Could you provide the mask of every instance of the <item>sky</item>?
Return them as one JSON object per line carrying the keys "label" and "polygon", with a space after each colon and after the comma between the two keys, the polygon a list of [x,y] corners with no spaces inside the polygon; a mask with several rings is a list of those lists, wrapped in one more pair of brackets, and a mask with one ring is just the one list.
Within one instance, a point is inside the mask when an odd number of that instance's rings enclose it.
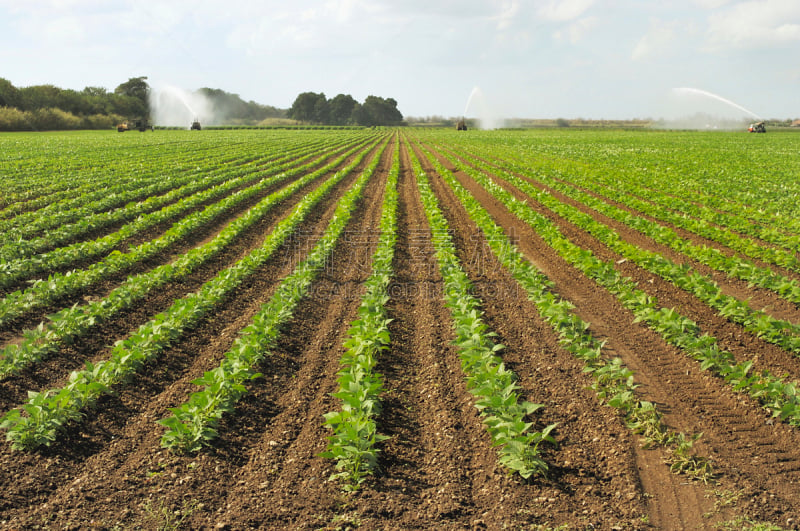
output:
{"label": "sky", "polygon": [[77,90],[90,86],[112,89],[132,77],[147,76],[151,87],[217,88],[263,104],[287,109],[301,92],[323,92],[329,99],[342,92],[362,101],[369,95],[395,99],[404,116],[624,119],[669,117],[700,112],[767,118],[800,118],[800,0],[291,0],[0,0],[0,76],[18,87],[46,84]]}

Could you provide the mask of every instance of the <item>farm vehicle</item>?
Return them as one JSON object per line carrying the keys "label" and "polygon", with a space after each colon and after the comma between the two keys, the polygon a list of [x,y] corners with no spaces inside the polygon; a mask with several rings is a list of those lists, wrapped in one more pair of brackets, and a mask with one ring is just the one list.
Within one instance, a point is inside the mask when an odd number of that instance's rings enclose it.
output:
{"label": "farm vehicle", "polygon": [[148,130],[154,131],[153,125],[149,123],[148,119],[137,119],[133,120],[127,121],[121,123],[117,125],[117,132],[123,132],[131,130],[137,130],[141,132]]}

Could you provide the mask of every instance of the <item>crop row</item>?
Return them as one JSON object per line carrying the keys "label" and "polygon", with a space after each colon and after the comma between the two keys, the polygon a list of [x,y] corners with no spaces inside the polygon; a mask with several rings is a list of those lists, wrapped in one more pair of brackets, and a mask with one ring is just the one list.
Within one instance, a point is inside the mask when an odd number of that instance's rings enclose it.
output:
{"label": "crop row", "polygon": [[[736,255],[728,256],[716,248],[695,244],[679,236],[673,229],[629,212],[579,190],[546,174],[537,172],[536,177],[539,181],[575,200],[652,238],[655,242],[665,245],[710,267],[760,287],[771,290],[792,303],[800,306],[800,283]],[[627,194],[609,194],[610,198],[645,214],[665,220],[675,225],[725,245],[745,255],[795,271],[800,271],[800,262],[793,252],[773,248],[753,240],[743,238],[731,232],[679,214],[672,214],[665,210]],[[506,160],[503,165],[510,170],[523,171],[522,165],[510,164]],[[570,176],[572,183],[590,185],[576,176]]]}
{"label": "crop row", "polygon": [[[264,161],[253,160],[232,166],[219,166],[214,170],[204,172],[201,179],[199,172],[182,179],[171,177],[168,182],[174,187],[163,195],[150,195],[142,201],[129,203],[121,207],[94,212],[89,208],[72,223],[58,223],[55,219],[41,227],[48,229],[47,234],[25,240],[23,234],[5,234],[10,240],[0,248],[0,270],[9,274],[15,271],[39,271],[62,266],[57,256],[67,251],[58,247],[64,243],[75,240],[88,233],[119,223],[130,222],[112,233],[93,242],[79,242],[69,247],[79,247],[77,255],[91,257],[112,248],[120,242],[151,226],[169,219],[210,199],[262,178]],[[269,168],[311,156],[316,146],[311,145],[288,150],[282,154],[277,154],[266,163]],[[213,195],[200,199],[197,194],[212,188],[217,189]],[[37,256],[32,256],[51,248],[58,248],[54,252]],[[47,220],[50,216],[40,214],[37,220]],[[31,226],[26,224],[31,233],[36,232]],[[24,267],[20,263],[37,265]],[[5,281],[2,287],[10,284]]]}
{"label": "crop row", "polygon": [[[689,184],[701,173],[707,172],[707,168],[687,168],[686,172],[679,174],[675,168],[667,167],[668,174],[659,170],[665,163],[661,154],[641,160],[614,159],[605,163],[598,157],[587,163],[561,157],[555,159],[523,157],[510,150],[502,150],[502,157],[506,164],[523,164],[542,173],[558,176],[569,182],[579,183],[611,198],[616,193],[625,192],[642,198],[664,208],[742,233],[792,249],[796,248],[800,231],[800,220],[771,211],[775,201],[760,205],[751,201],[737,202],[725,197],[733,182],[727,178],[723,190],[718,183],[710,180],[693,187]],[[729,175],[734,164],[719,170],[720,174]],[[752,198],[752,190],[747,190],[748,198]],[[678,161],[670,158],[668,164]],[[746,186],[752,189],[752,182]],[[599,192],[601,186],[605,191]]]}
{"label": "crop row", "polygon": [[285,181],[299,173],[303,170],[297,168],[295,172],[281,173],[270,179],[266,179],[249,188],[240,190],[220,201],[190,215],[176,222],[165,233],[151,241],[145,242],[125,253],[114,251],[102,260],[91,265],[85,269],[52,274],[45,280],[38,280],[24,290],[15,291],[0,300],[0,326],[20,316],[33,309],[38,308],[75,293],[112,275],[125,271],[137,263],[163,252],[166,248],[233,209],[244,201],[255,197],[269,186]]}
{"label": "crop row", "polygon": [[333,395],[341,402],[341,409],[325,414],[325,424],[334,432],[322,456],[336,461],[336,472],[329,479],[342,481],[344,490],[356,490],[368,476],[376,471],[378,450],[375,445],[388,437],[377,432],[376,418],[381,412],[380,394],[384,391],[382,376],[374,371],[378,355],[390,345],[390,337],[386,304],[389,300],[388,287],[393,275],[392,263],[397,236],[397,219],[399,159],[399,138],[396,137],[391,168],[387,177],[381,214],[379,242],[372,258],[372,272],[364,283],[365,289],[358,311],[358,319],[352,322],[344,346],[346,350],[340,361],[341,369],[338,374],[338,391]]}
{"label": "crop row", "polygon": [[224,414],[232,411],[238,401],[248,391],[244,385],[245,381],[261,376],[254,370],[258,364],[274,347],[282,326],[291,318],[297,306],[326,262],[349,220],[358,200],[380,159],[380,155],[385,147],[385,142],[365,170],[339,202],[327,228],[307,257],[290,275],[281,281],[272,297],[256,313],[251,324],[244,329],[225,355],[221,365],[191,383],[204,387],[201,391],[194,392],[183,405],[170,409],[173,415],[158,421],[169,429],[160,437],[162,446],[181,452],[195,452],[217,437],[217,425]]}
{"label": "crop row", "polygon": [[714,309],[723,317],[735,323],[742,325],[744,329],[794,354],[800,354],[800,325],[772,317],[765,311],[752,309],[747,302],[723,293],[722,289],[708,276],[691,270],[690,266],[677,264],[658,253],[638,247],[625,241],[617,232],[574,207],[561,202],[548,193],[534,186],[527,180],[501,170],[509,182],[535,199],[560,216],[583,228],[611,249],[642,268],[660,276],[684,290],[694,295]]}
{"label": "crop row", "polygon": [[[766,371],[750,376],[753,361],[736,362],[732,353],[720,349],[715,338],[702,332],[698,325],[672,308],[668,309],[659,306],[656,298],[637,288],[634,282],[624,277],[616,270],[614,262],[598,260],[591,251],[581,248],[562,235],[556,225],[530,207],[527,202],[518,200],[506,189],[457,160],[452,162],[477,181],[521,219],[533,227],[536,232],[568,261],[617,297],[623,305],[634,313],[637,321],[643,322],[662,336],[667,342],[680,348],[689,356],[699,361],[703,370],[711,370],[727,381],[735,391],[745,391],[758,400],[776,416],[795,426],[800,422],[800,397],[797,392],[797,383],[783,381]],[[493,168],[495,172],[527,194],[535,194],[537,189],[526,186],[526,182],[501,169]],[[590,217],[575,216],[570,219],[580,228],[591,232],[590,224],[597,223]],[[533,196],[539,201],[539,195]]]}
{"label": "crop row", "polygon": [[[84,194],[89,195],[92,200],[100,197],[100,191],[119,183],[121,171],[127,175],[140,173],[143,167],[168,169],[177,173],[195,170],[201,161],[209,159],[223,161],[231,157],[221,146],[208,145],[196,147],[191,144],[164,142],[150,149],[147,158],[142,158],[140,145],[120,145],[116,142],[111,142],[107,135],[94,135],[93,143],[79,137],[65,137],[45,139],[34,136],[26,138],[24,142],[16,142],[12,135],[0,141],[3,146],[1,160],[9,178],[8,187],[0,201],[0,220],[25,212],[39,209],[54,203],[61,203],[61,207],[67,208],[71,204],[81,204]],[[13,147],[4,144],[5,140],[14,143]]]}
{"label": "crop row", "polygon": [[547,462],[540,456],[539,445],[543,442],[556,443],[550,432],[557,426],[552,424],[539,431],[531,430],[534,424],[525,420],[544,405],[521,400],[516,374],[505,367],[499,355],[504,346],[492,340],[495,335],[484,322],[481,301],[471,294],[471,282],[461,266],[449,229],[448,223],[438,205],[438,201],[416,156],[411,149],[410,154],[412,169],[416,178],[425,213],[429,223],[436,257],[442,277],[445,305],[451,313],[456,345],[463,370],[467,378],[467,388],[476,398],[475,403],[494,445],[498,446],[499,460],[503,466],[525,478],[548,471]]}
{"label": "crop row", "polygon": [[[231,134],[223,144],[212,137],[156,135],[148,139],[116,138],[105,133],[96,132],[45,138],[30,135],[24,142],[14,141],[20,137],[9,136],[0,139],[0,158],[9,179],[8,187],[0,201],[0,220],[46,207],[53,213],[70,209],[98,199],[115,190],[126,190],[125,181],[153,182],[153,178],[168,181],[165,176],[178,177],[184,174],[198,174],[198,170],[218,166],[236,165],[259,159],[266,152],[271,152],[278,146],[294,145],[313,142],[320,138],[301,137],[297,135],[271,136],[267,144],[257,137]],[[359,135],[341,135],[353,139]]]}
{"label": "crop row", "polygon": [[[637,387],[633,372],[625,366],[620,358],[607,359],[603,352],[604,343],[596,339],[589,329],[590,325],[574,313],[574,305],[553,292],[554,284],[528,261],[482,206],[435,157],[432,153],[426,150],[429,161],[461,202],[471,218],[483,232],[494,255],[525,291],[528,297],[535,305],[540,315],[553,329],[560,339],[560,344],[573,355],[584,363],[584,371],[594,376],[592,388],[601,400],[624,413],[629,427],[645,439],[644,446],[659,445],[670,451],[668,460],[672,470],[706,480],[711,476],[711,466],[708,459],[691,454],[693,437],[687,438],[683,433],[673,431],[661,422],[661,415],[654,403],[637,398],[635,391]],[[455,160],[449,159],[505,205],[522,220],[530,224],[534,230],[549,229],[549,234],[555,235],[553,229],[542,226],[541,219],[533,220],[525,204],[516,200],[507,192],[481,174]]]}
{"label": "crop row", "polygon": [[[592,170],[614,176],[619,181],[643,182],[656,191],[682,197],[690,197],[711,207],[755,220],[766,225],[798,232],[797,206],[800,190],[795,177],[800,169],[800,165],[793,155],[796,151],[796,139],[791,135],[774,135],[767,141],[754,141],[746,136],[693,133],[654,133],[646,135],[612,132],[602,133],[586,132],[543,139],[532,148],[541,156],[525,158],[535,165],[546,159],[556,159],[556,168],[569,165],[579,174]],[[504,143],[503,139],[495,137],[492,145]],[[510,136],[505,139],[510,144],[514,139]]]}
{"label": "crop row", "polygon": [[[34,208],[33,204],[27,203],[25,212],[17,212],[14,216],[0,221],[0,229],[4,233],[2,244],[12,243],[45,230],[79,222],[83,219],[99,212],[105,212],[122,207],[131,202],[141,201],[156,195],[166,193],[175,188],[196,181],[199,174],[197,167],[208,164],[212,166],[221,165],[221,156],[217,159],[198,161],[190,167],[182,163],[182,170],[163,167],[135,178],[129,177],[122,180],[111,171],[107,172],[109,182],[103,183],[93,182],[73,190],[62,199],[46,196],[40,198],[40,208]],[[161,171],[171,172],[171,179],[164,179]]]}
{"label": "crop row", "polygon": [[[615,231],[576,208],[560,201],[545,191],[531,184],[539,179],[551,181],[540,173],[528,176],[526,168],[516,167],[520,174],[527,175],[524,179],[503,170],[496,165],[488,165],[473,158],[473,162],[480,167],[503,174],[508,181],[558,215],[585,229],[608,247],[625,258],[647,270],[662,277],[697,297],[714,309],[723,317],[743,326],[748,331],[790,352],[800,354],[800,327],[788,321],[775,318],[762,310],[753,310],[746,301],[724,294],[719,286],[709,277],[693,271],[686,265],[678,265],[659,254],[628,243]],[[600,203],[608,205],[589,196],[586,201],[591,204]],[[793,283],[789,282],[783,293],[791,292]],[[653,231],[671,230],[657,225]],[[625,211],[622,216],[630,216]],[[645,230],[652,225],[646,224]]]}
{"label": "crop row", "polygon": [[[195,452],[217,437],[217,426],[223,415],[232,411],[239,400],[248,391],[243,383],[260,375],[255,369],[257,365],[272,349],[283,325],[291,318],[297,305],[306,293],[329,256],[347,224],[365,187],[380,159],[380,155],[385,147],[385,142],[367,167],[340,201],[325,231],[307,257],[290,275],[281,281],[272,297],[262,306],[253,318],[251,324],[244,328],[225,355],[222,364],[192,382],[204,389],[193,393],[185,403],[170,410],[174,415],[158,421],[169,429],[162,435],[162,446],[181,452]],[[321,197],[325,193],[321,186],[303,199],[311,204],[318,202],[313,196]],[[287,225],[275,229],[272,234],[280,230],[287,236],[296,227]]]}
{"label": "crop row", "polygon": [[[748,217],[749,211],[744,209],[736,214],[721,211],[704,204],[697,204],[680,196],[668,195],[661,191],[630,182],[620,182],[595,174],[590,177],[596,184],[592,185],[581,179],[582,184],[605,196],[623,203],[656,218],[661,219],[721,242],[731,239],[734,243],[738,240],[731,231],[743,234],[792,250],[797,250],[800,246],[800,234],[787,234],[774,226],[755,223]],[[577,182],[574,175],[570,175],[570,180]],[[769,220],[770,225],[775,220]],[[728,230],[717,228],[722,227]]]}
{"label": "crop row", "polygon": [[[156,288],[181,279],[218,254],[245,230],[267,214],[276,205],[338,166],[359,148],[355,147],[324,166],[304,176],[288,186],[269,195],[227,226],[213,239],[181,256],[171,263],[160,266],[148,272],[129,277],[123,284],[113,290],[104,299],[64,309],[48,317],[49,322],[24,333],[22,341],[10,344],[3,349],[0,361],[0,377],[18,371],[27,365],[43,358],[59,348],[59,344],[72,342],[97,324],[106,321],[122,310],[131,306]],[[282,180],[303,170],[299,168],[286,175],[277,177]]]}
{"label": "crop row", "polygon": [[149,361],[154,359],[183,335],[184,331],[194,326],[226,297],[229,293],[271,256],[323,198],[361,162],[369,150],[364,150],[345,168],[303,198],[290,215],[280,222],[266,238],[262,246],[221,272],[197,291],[175,301],[171,307],[143,325],[130,337],[115,344],[108,360],[93,364],[87,362],[86,369],[72,372],[65,387],[41,392],[31,392],[27,403],[6,413],[0,426],[8,430],[7,437],[16,449],[29,449],[52,443],[60,430],[64,429],[69,422],[81,420],[84,410],[104,394],[111,392],[112,387],[127,382]]}
{"label": "crop row", "polygon": [[[146,229],[169,221],[201,207],[205,204],[215,201],[222,203],[222,198],[240,188],[237,202],[245,200],[267,187],[281,181],[267,178],[283,173],[289,176],[297,173],[288,169],[306,159],[291,159],[281,160],[257,173],[248,167],[241,167],[235,171],[223,172],[216,180],[207,180],[202,184],[189,185],[193,190],[192,194],[155,212],[138,216],[133,222],[123,226],[115,232],[90,241],[77,242],[40,255],[19,259],[4,263],[0,262],[0,272],[4,273],[0,281],[0,288],[4,288],[33,275],[66,268],[76,262],[90,259],[109,252],[125,240]],[[74,225],[55,232],[67,233]],[[44,245],[50,244],[49,237],[42,237]],[[19,247],[34,248],[23,241]],[[150,248],[150,254],[160,251],[158,247]],[[66,239],[74,238],[78,233],[68,235]],[[85,227],[81,226],[77,230],[82,232]],[[163,245],[169,245],[169,241],[165,240]],[[207,210],[206,215],[212,212],[211,208]],[[313,164],[308,162],[303,168]],[[186,191],[180,190],[181,196]]]}

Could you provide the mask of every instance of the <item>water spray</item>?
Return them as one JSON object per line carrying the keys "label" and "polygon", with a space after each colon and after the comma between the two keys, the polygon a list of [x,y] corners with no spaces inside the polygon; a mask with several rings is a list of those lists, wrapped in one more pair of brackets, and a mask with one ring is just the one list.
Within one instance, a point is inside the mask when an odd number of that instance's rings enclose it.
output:
{"label": "water spray", "polygon": [[202,94],[195,92],[191,92],[169,85],[164,85],[152,91],[150,95],[150,104],[155,125],[188,128],[195,122],[214,123],[213,107],[211,101]]}
{"label": "water spray", "polygon": [[481,129],[495,129],[499,126],[501,121],[499,117],[487,104],[483,91],[476,85],[472,90],[467,100],[463,114],[466,117],[470,108],[475,107],[473,110],[476,114]]}
{"label": "water spray", "polygon": [[701,89],[684,87],[682,88],[677,88],[673,89],[674,92],[682,94],[691,94],[703,96],[719,101],[739,110],[744,112],[757,120],[761,121],[763,119],[753,112],[738,104],[730,100],[713,93]]}

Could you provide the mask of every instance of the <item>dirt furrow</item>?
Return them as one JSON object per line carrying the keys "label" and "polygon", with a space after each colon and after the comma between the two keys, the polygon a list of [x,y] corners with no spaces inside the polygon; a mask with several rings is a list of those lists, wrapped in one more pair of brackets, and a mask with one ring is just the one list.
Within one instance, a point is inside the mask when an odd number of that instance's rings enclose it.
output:
{"label": "dirt furrow", "polygon": [[[268,397],[277,412],[263,428],[257,441],[250,435],[240,443],[251,445],[245,454],[246,462],[236,474],[236,483],[230,485],[219,521],[229,522],[232,527],[316,529],[337,517],[343,498],[339,483],[327,481],[334,471],[334,463],[319,456],[325,449],[330,431],[325,428],[323,415],[342,406],[331,394],[338,390],[337,374],[349,325],[356,317],[364,282],[370,273],[371,258],[377,244],[383,192],[391,162],[392,146],[388,146],[365,192],[364,197],[319,279],[314,282],[311,295],[301,303],[294,317],[282,333],[282,340],[272,355],[291,367],[292,378],[278,386],[272,385]],[[270,383],[270,373],[265,370],[266,383]]]}
{"label": "dirt furrow", "polygon": [[[740,326],[722,317],[693,295],[675,286],[661,277],[651,273],[624,259],[588,233],[561,218],[545,207],[532,202],[537,211],[557,225],[563,234],[582,247],[591,250],[599,259],[615,262],[620,273],[635,280],[640,289],[658,298],[660,306],[668,308],[675,308],[682,314],[696,322],[707,333],[717,338],[721,347],[732,352],[738,361],[753,360],[755,371],[768,370],[777,375],[787,374],[790,380],[800,379],[800,358],[743,330]],[[581,205],[545,187],[554,196],[590,214],[597,220],[610,225],[627,241],[639,247],[649,249],[671,258],[678,263],[683,263],[687,258],[652,242],[652,240]],[[727,283],[720,284],[726,292],[750,302],[752,308],[761,309],[752,298],[754,290],[740,291],[736,293],[730,293],[730,286],[739,282],[729,279]],[[520,199],[530,199],[524,193],[502,180],[497,180]],[[780,317],[787,317],[787,301],[783,301],[782,310],[776,311],[774,307],[764,308],[768,312]],[[792,311],[792,316],[800,313]]]}
{"label": "dirt furrow", "polygon": [[[155,314],[165,310],[176,300],[198,289],[222,270],[230,266],[256,248],[262,245],[264,239],[278,222],[285,217],[304,195],[347,164],[340,166],[318,180],[301,189],[291,197],[277,205],[264,217],[243,233],[218,255],[199,267],[189,276],[179,281],[172,282],[151,293],[144,299],[128,309],[120,312],[112,319],[95,327],[92,332],[68,345],[64,345],[48,359],[30,366],[18,375],[7,378],[0,386],[0,411],[4,411],[24,400],[28,390],[36,390],[54,386],[70,371],[81,367],[86,360],[96,361],[105,357],[109,345],[128,336]],[[287,245],[303,246],[312,233],[306,227],[293,235]],[[336,190],[341,191],[353,178],[337,185]],[[287,258],[272,260],[276,263],[290,264]],[[218,225],[216,230],[220,230],[226,225]],[[278,256],[286,251],[278,251]],[[183,251],[188,251],[191,247],[187,247]],[[109,290],[117,286],[108,286]]]}
{"label": "dirt furrow", "polygon": [[[184,237],[153,257],[136,264],[131,268],[105,278],[100,282],[81,290],[75,294],[61,299],[43,308],[27,313],[19,318],[4,324],[0,333],[0,342],[11,341],[25,330],[35,327],[49,315],[74,304],[82,304],[87,301],[101,299],[129,277],[171,262],[177,257],[213,238],[220,230],[270,194],[289,185],[301,176],[297,176],[285,183],[270,185],[256,195],[237,205],[229,212],[223,214],[216,219],[192,232],[188,237]],[[140,241],[150,241],[162,235],[164,230],[172,226],[172,221],[159,226],[150,228],[138,236]],[[93,260],[70,266],[69,270],[89,266],[96,261]],[[298,192],[294,197],[300,197],[316,185],[312,183]],[[252,233],[253,229],[247,231]]]}
{"label": "dirt furrow", "polygon": [[[559,293],[577,306],[576,311],[582,318],[592,324],[591,329],[596,336],[607,341],[607,349],[611,355],[619,356],[635,372],[642,397],[657,403],[664,410],[666,424],[690,434],[703,431],[704,435],[697,447],[700,452],[708,450],[719,466],[721,484],[747,492],[752,500],[761,489],[767,489],[773,497],[769,507],[740,500],[739,507],[777,522],[783,522],[782,518],[798,518],[793,513],[798,501],[793,489],[781,486],[781,474],[788,469],[787,465],[751,467],[753,449],[746,441],[748,430],[755,430],[755,438],[773,442],[779,447],[790,450],[797,439],[796,433],[788,427],[768,425],[766,415],[752,400],[735,393],[720,380],[700,371],[699,364],[665,343],[653,332],[633,322],[633,316],[618,304],[616,299],[566,263],[528,227],[522,224],[465,174],[457,173],[460,182],[474,194],[508,233],[518,234],[519,248],[555,282]],[[615,259],[613,254],[591,242],[591,236],[552,216],[562,231],[578,245],[595,250],[603,259]],[[742,428],[728,422],[720,415],[735,408],[745,424]],[[700,494],[690,492],[682,497],[683,507],[700,499]],[[696,505],[694,520],[702,523],[701,515],[709,508]],[[643,476],[642,483],[659,487],[659,483]],[[656,502],[660,492],[648,492]],[[661,509],[654,508],[650,515],[663,511],[663,504]],[[698,396],[693,389],[707,389]],[[796,450],[794,461],[800,460]],[[712,398],[704,401],[705,394]],[[741,434],[731,438],[739,430]]]}
{"label": "dirt furrow", "polygon": [[[538,315],[538,311],[508,272],[493,255],[483,235],[446,184],[435,176],[432,183],[444,206],[462,262],[466,265],[477,295],[481,297],[487,323],[498,334],[497,341],[505,346],[501,356],[505,364],[517,373],[523,394],[529,401],[545,404],[541,419],[535,419],[539,429],[550,423],[559,423],[556,433],[559,444],[556,448],[542,447],[552,470],[550,478],[534,481],[519,492],[521,504],[525,498],[546,499],[548,503],[530,509],[530,516],[541,520],[549,515],[556,521],[579,527],[611,527],[623,520],[640,526],[648,519],[647,498],[636,469],[637,455],[643,452],[617,412],[601,405],[589,387],[591,379],[582,372],[582,364],[559,346],[557,335]],[[512,226],[506,232],[519,237],[519,232]],[[664,470],[660,470],[662,480],[670,474]]]}
{"label": "dirt furrow", "polygon": [[[81,425],[69,430],[56,445],[37,454],[14,453],[7,444],[0,454],[0,462],[6,474],[0,486],[4,494],[2,512],[20,522],[33,522],[49,517],[64,527],[74,518],[86,525],[90,516],[108,524],[123,516],[141,522],[165,504],[181,510],[180,487],[198,486],[193,474],[211,474],[205,478],[212,486],[221,471],[245,460],[241,451],[223,438],[215,451],[181,459],[159,448],[159,439],[163,429],[154,422],[168,415],[167,407],[177,406],[198,388],[190,382],[218,365],[222,355],[230,346],[239,330],[245,326],[261,304],[268,299],[278,280],[289,273],[303,258],[327,224],[338,199],[357,176],[359,169],[337,186],[301,227],[294,238],[222,304],[220,308],[136,377],[136,384],[122,387],[118,395],[103,397]],[[267,405],[249,420],[265,423],[274,410]],[[278,371],[271,376],[279,381],[292,380],[289,374]],[[122,516],[119,511],[120,498],[128,501],[129,510]],[[202,503],[202,496],[191,496],[191,505]],[[246,433],[259,428],[244,421]],[[233,483],[236,470],[234,466],[227,481]],[[80,489],[74,488],[76,479],[86,486]],[[97,492],[123,494],[100,497]],[[212,489],[211,493],[218,497],[221,493]]]}
{"label": "dirt furrow", "polygon": [[471,404],[471,398],[465,391],[462,373],[453,347],[449,313],[442,303],[441,278],[434,257],[429,228],[420,200],[416,182],[405,149],[401,153],[401,174],[399,180],[398,240],[394,263],[395,278],[390,288],[391,348],[382,354],[377,370],[384,375],[386,391],[379,428],[392,439],[386,441],[380,462],[383,471],[370,491],[365,492],[354,502],[359,514],[370,527],[381,527],[392,521],[401,528],[412,529],[425,527],[428,522],[436,521],[442,528],[461,527],[479,521],[497,499],[495,458]]}

